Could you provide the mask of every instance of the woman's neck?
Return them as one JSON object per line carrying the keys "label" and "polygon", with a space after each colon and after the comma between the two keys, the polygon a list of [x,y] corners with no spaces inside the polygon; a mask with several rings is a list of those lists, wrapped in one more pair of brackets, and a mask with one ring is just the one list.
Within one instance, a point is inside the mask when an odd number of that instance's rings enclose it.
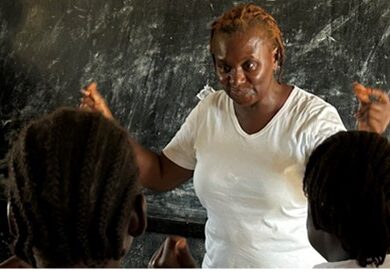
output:
{"label": "woman's neck", "polygon": [[293,88],[292,86],[284,85],[279,85],[278,88],[265,94],[263,98],[254,105],[250,106],[241,106],[233,102],[235,114],[242,129],[249,134],[255,133],[259,131],[267,125],[283,106],[288,98]]}

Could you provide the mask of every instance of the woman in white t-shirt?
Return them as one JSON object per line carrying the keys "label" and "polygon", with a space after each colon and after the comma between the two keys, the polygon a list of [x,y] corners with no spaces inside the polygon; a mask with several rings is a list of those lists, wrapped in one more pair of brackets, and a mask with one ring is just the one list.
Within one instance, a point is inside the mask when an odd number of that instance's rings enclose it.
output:
{"label": "woman in white t-shirt", "polygon": [[[243,4],[230,9],[212,24],[210,49],[218,79],[225,90],[210,94],[194,108],[176,135],[159,155],[135,143],[140,170],[140,180],[144,186],[156,191],[165,191],[175,188],[193,177],[195,192],[207,211],[206,236],[206,251],[202,267],[309,267],[324,260],[311,247],[307,239],[305,225],[307,206],[302,189],[302,180],[305,162],[313,149],[327,137],[345,128],[335,108],[318,97],[299,88],[280,82],[284,60],[284,48],[281,32],[274,18],[261,8],[253,4]],[[390,119],[389,97],[378,91],[379,101],[365,105],[360,111],[359,127],[383,133]],[[93,83],[84,92],[81,108],[101,112],[112,118],[109,109]]]}

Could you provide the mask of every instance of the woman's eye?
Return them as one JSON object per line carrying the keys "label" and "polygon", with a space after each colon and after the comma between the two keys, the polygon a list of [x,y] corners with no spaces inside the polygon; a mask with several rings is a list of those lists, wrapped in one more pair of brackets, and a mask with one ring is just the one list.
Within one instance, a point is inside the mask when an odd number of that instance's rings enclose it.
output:
{"label": "woman's eye", "polygon": [[231,69],[231,67],[227,65],[221,64],[219,66],[218,64],[218,69],[219,69],[221,73],[229,73]]}
{"label": "woman's eye", "polygon": [[256,69],[257,68],[257,64],[254,62],[248,61],[243,64],[243,69],[246,71],[252,71]]}

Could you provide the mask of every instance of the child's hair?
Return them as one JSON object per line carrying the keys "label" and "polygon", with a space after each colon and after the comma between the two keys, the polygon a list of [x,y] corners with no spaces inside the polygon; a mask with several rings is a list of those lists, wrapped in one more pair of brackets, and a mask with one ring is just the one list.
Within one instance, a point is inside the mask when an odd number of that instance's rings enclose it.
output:
{"label": "child's hair", "polygon": [[255,25],[263,30],[267,38],[277,50],[277,58],[279,69],[277,73],[278,75],[278,80],[280,83],[285,57],[285,49],[282,37],[282,33],[275,19],[270,14],[260,7],[252,3],[240,4],[227,11],[213,22],[211,29],[210,46],[210,51],[214,59],[214,39],[217,33],[222,33],[231,34],[240,31],[245,31],[246,29]]}
{"label": "child's hair", "polygon": [[99,267],[109,259],[119,260],[123,255],[124,230],[127,229],[133,202],[140,189],[137,181],[138,171],[133,150],[127,132],[113,122],[106,119],[101,114],[63,108],[30,123],[22,130],[9,155],[8,199],[12,216],[11,228],[15,237],[14,248],[15,255],[36,267],[33,251],[39,252],[39,256],[44,262],[44,267],[67,267],[80,263],[90,267]]}
{"label": "child's hair", "polygon": [[370,264],[378,266],[382,264],[390,247],[390,146],[388,140],[375,133],[356,131],[338,133],[330,137],[315,149],[309,159],[305,173],[303,187],[308,199],[314,227],[335,235],[340,241],[345,251],[358,261],[359,265],[364,267]]}

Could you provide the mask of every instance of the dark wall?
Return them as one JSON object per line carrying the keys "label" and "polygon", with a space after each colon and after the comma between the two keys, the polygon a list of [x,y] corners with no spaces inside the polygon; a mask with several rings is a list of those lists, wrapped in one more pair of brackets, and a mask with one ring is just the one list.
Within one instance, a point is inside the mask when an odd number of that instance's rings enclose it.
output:
{"label": "dark wall", "polygon": [[[114,114],[124,127],[144,145],[158,151],[171,139],[197,101],[196,94],[207,83],[217,88],[210,56],[208,52],[209,27],[214,18],[238,1],[218,0],[213,1],[199,0],[37,0],[32,1],[12,0],[1,0],[0,8],[0,159],[5,157],[9,142],[24,122],[62,105],[75,106],[79,103],[79,89],[92,79],[97,81]],[[336,106],[348,129],[355,128],[353,115],[357,108],[357,103],[351,91],[351,82],[356,81],[388,90],[390,86],[389,50],[390,46],[390,1],[332,0],[276,0],[272,1],[255,1],[273,14],[281,26],[287,48],[287,59],[284,74],[284,81],[301,87],[318,95]],[[149,212],[153,226],[149,227],[151,232],[180,233],[200,238],[206,214],[196,197],[191,182],[170,192],[161,194],[148,193]],[[4,171],[4,163],[0,163],[0,168]]]}

